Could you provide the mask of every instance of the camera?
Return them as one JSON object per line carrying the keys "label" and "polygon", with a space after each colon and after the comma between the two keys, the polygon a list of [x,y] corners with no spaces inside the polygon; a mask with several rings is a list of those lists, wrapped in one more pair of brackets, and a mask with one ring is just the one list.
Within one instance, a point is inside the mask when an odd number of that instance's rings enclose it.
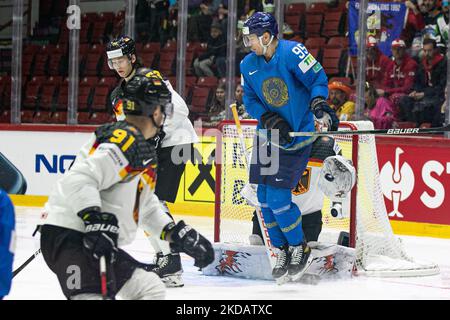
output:
{"label": "camera", "polygon": [[343,218],[342,211],[342,203],[340,202],[332,202],[332,204],[330,210],[330,214],[335,218],[341,219]]}

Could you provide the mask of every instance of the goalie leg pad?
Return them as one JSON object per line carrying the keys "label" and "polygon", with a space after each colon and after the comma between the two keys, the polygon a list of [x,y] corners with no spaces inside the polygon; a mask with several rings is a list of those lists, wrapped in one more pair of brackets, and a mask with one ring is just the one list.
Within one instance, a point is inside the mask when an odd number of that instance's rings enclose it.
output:
{"label": "goalie leg pad", "polygon": [[165,285],[156,273],[152,272],[148,272],[140,268],[137,268],[130,279],[129,279],[117,294],[121,298],[127,300],[161,300],[165,299],[166,289]]}

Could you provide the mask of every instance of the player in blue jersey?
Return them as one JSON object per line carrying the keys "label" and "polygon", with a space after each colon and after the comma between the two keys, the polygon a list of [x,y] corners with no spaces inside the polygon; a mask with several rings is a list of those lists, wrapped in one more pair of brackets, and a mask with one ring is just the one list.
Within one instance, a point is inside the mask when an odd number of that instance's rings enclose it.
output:
{"label": "player in blue jersey", "polygon": [[12,269],[14,253],[15,233],[14,235],[15,225],[14,207],[8,195],[4,190],[0,189],[0,300],[9,293],[12,279]]}
{"label": "player in blue jersey", "polygon": [[[337,129],[339,120],[326,101],[328,94],[328,79],[322,67],[301,43],[277,39],[278,26],[274,17],[267,13],[257,12],[244,23],[243,34],[244,44],[253,51],[245,57],[241,63],[241,79],[244,89],[244,103],[249,114],[259,121],[250,168],[250,183],[258,184],[257,196],[269,233],[272,244],[279,249],[277,261],[272,273],[274,278],[281,282],[290,278],[294,281],[300,278],[311,260],[310,250],[304,239],[301,213],[297,205],[292,202],[291,189],[295,187],[306,167],[309,158],[314,137],[299,137],[293,138],[289,136],[289,131],[311,132],[315,130],[314,122],[315,118],[333,131]],[[278,171],[274,174],[269,175],[263,171],[273,165],[275,154],[278,154]],[[268,142],[268,136],[260,129],[267,129],[273,138],[278,132],[278,143]],[[268,164],[259,154],[270,155],[272,163]]]}

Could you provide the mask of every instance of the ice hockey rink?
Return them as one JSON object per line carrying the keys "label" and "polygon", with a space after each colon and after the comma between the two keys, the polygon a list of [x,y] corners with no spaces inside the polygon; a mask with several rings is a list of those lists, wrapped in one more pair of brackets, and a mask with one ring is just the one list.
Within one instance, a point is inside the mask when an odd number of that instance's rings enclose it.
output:
{"label": "ice hockey rink", "polygon": [[[186,255],[182,254],[185,287],[168,289],[166,298],[172,300],[255,300],[356,299],[382,299],[386,300],[401,299],[450,299],[450,239],[442,239],[423,237],[402,236],[401,238],[409,255],[421,260],[433,261],[439,265],[441,271],[439,275],[425,277],[403,278],[373,278],[358,276],[348,280],[330,281],[323,281],[316,285],[312,285],[297,283],[289,283],[279,286],[273,281],[263,281],[214,276],[204,276],[193,264],[193,259]],[[17,275],[13,280],[11,292],[5,299],[18,300],[56,300],[65,299],[61,291],[56,277],[46,265],[41,255],[40,255]],[[16,227],[17,237],[14,270],[18,267],[39,248],[39,236],[31,237],[34,229],[39,220],[41,208],[23,207],[16,207]],[[154,252],[149,242],[142,233],[138,233],[135,241],[124,249],[137,259],[144,262],[152,262]],[[213,235],[213,219],[204,217],[174,215],[177,220],[182,219],[193,226],[212,241]]]}

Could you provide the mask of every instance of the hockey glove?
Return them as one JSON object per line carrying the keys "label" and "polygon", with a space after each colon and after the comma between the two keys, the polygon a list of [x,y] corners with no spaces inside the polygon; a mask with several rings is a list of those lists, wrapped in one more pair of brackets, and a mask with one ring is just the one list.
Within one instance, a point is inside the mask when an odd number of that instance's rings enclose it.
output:
{"label": "hockey glove", "polygon": [[264,129],[270,130],[279,129],[279,141],[280,145],[285,145],[292,142],[293,138],[289,134],[290,131],[292,131],[290,126],[287,121],[286,121],[278,114],[274,112],[266,111],[261,117],[261,123]]}
{"label": "hockey glove", "polygon": [[195,259],[194,266],[201,268],[205,267],[214,261],[214,251],[210,242],[190,226],[185,224],[186,223],[182,220],[175,225],[175,223],[171,223],[166,227],[161,236],[161,239],[173,242],[179,249]]}
{"label": "hockey glove", "polygon": [[338,131],[339,121],[335,111],[331,108],[323,97],[317,97],[312,100],[310,104],[310,108],[313,113],[315,117],[318,121],[322,121],[328,127],[330,131]]}
{"label": "hockey glove", "polygon": [[96,208],[89,210],[84,210],[77,215],[83,220],[86,228],[83,240],[83,245],[87,253],[97,259],[98,259],[102,256],[106,256],[111,262],[114,261],[115,252],[118,252],[117,244],[119,232],[118,221],[115,215],[108,213],[102,213]]}

